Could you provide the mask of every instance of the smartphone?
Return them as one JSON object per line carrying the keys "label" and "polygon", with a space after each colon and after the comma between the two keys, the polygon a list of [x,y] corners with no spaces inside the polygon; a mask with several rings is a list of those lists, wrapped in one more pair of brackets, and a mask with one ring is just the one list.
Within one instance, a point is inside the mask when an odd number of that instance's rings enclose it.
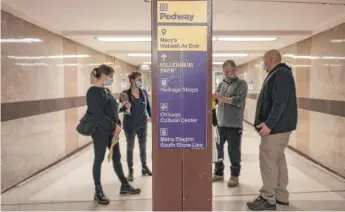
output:
{"label": "smartphone", "polygon": [[128,102],[129,100],[128,95],[125,93],[120,93],[120,98],[121,102]]}

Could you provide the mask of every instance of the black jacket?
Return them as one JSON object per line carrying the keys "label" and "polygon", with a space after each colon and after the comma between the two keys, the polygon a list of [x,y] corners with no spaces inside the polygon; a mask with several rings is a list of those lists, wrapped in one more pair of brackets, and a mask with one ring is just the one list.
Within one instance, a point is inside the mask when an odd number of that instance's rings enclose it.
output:
{"label": "black jacket", "polygon": [[[140,95],[139,104],[136,102],[131,90],[132,89],[128,89],[128,90],[123,91],[123,93],[127,93],[128,99],[131,105],[131,115],[127,114],[124,115],[123,122],[123,126],[128,129],[138,127],[145,126],[146,124],[146,119],[148,118],[152,118],[151,104],[150,103],[148,94],[145,89],[140,89],[139,94]],[[121,109],[120,107],[120,112],[123,112],[127,110],[127,109],[124,105]],[[121,100],[120,98],[120,102],[124,102]]]}
{"label": "black jacket", "polygon": [[117,125],[122,125],[118,115],[118,103],[114,97],[109,89],[92,86],[88,90],[86,95],[87,109],[85,116],[84,116],[81,121],[88,122],[92,121],[94,125],[97,125],[97,130],[101,130],[103,134],[111,135],[115,129]]}
{"label": "black jacket", "polygon": [[263,122],[271,129],[271,134],[275,134],[279,133],[290,132],[296,129],[297,125],[297,117],[298,115],[296,91],[294,78],[290,67],[285,64],[279,64],[269,73],[264,82],[257,102],[255,122],[255,126]]}

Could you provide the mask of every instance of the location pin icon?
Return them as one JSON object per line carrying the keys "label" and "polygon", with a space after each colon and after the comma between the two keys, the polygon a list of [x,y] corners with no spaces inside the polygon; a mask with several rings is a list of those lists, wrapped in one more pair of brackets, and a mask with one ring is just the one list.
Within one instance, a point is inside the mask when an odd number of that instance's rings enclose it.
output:
{"label": "location pin icon", "polygon": [[161,32],[164,37],[166,33],[166,29],[162,29]]}

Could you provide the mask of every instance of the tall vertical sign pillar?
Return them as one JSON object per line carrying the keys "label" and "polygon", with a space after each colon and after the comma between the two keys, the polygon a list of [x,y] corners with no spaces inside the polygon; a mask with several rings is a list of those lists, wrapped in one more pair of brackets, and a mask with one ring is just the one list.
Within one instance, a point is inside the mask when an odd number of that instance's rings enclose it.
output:
{"label": "tall vertical sign pillar", "polygon": [[211,108],[212,76],[212,13],[211,0],[152,0],[152,91],[153,113],[153,176],[152,183],[153,199],[152,206],[154,211],[212,211],[212,184],[211,180],[212,170],[212,112]]}

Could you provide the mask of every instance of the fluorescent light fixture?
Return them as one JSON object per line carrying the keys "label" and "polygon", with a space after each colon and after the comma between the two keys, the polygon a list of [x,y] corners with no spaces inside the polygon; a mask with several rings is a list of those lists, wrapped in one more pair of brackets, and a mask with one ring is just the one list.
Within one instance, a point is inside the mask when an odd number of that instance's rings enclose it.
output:
{"label": "fluorescent light fixture", "polygon": [[[216,65],[221,65],[224,63],[222,62],[214,62],[211,64]],[[148,65],[152,63],[150,62],[143,62],[144,65]]]}
{"label": "fluorescent light fixture", "polygon": [[[89,63],[85,64],[86,65],[84,66],[99,66],[103,64],[106,65],[112,65],[115,63],[111,62],[106,62],[104,63]],[[78,65],[83,66],[84,64],[80,63],[80,64]]]}
{"label": "fluorescent light fixture", "polygon": [[35,38],[22,38],[20,39],[1,39],[1,43],[34,43],[43,42],[42,40]]}
{"label": "fluorescent light fixture", "polygon": [[287,57],[288,57],[296,59],[309,59],[313,60],[317,59],[332,60],[345,60],[345,57],[331,56],[322,56],[324,57],[316,56],[298,56],[291,54],[285,54],[282,56]]}
{"label": "fluorescent light fixture", "polygon": [[100,40],[98,41],[111,42],[146,42],[151,41],[151,37],[149,36],[144,36],[140,37],[97,37],[96,39]]}
{"label": "fluorescent light fixture", "polygon": [[[277,37],[241,37],[217,36],[213,36],[212,39],[214,41],[224,41],[241,42],[245,42],[250,41],[248,42],[254,41],[252,42],[269,41],[274,41],[278,39]],[[105,42],[149,42],[152,40],[150,36],[135,36],[121,37],[117,36],[115,37],[96,37],[97,40]]]}
{"label": "fluorescent light fixture", "polygon": [[21,66],[48,66],[48,64],[44,63],[16,63],[16,65]]}
{"label": "fluorescent light fixture", "polygon": [[315,56],[298,56],[291,54],[284,54],[283,56],[285,57],[289,57],[295,59],[309,59],[313,60],[318,59],[321,57]]}
{"label": "fluorescent light fixture", "polygon": [[301,64],[295,64],[297,65],[292,64],[291,66],[295,68],[304,68],[311,67],[311,65]]}
{"label": "fluorescent light fixture", "polygon": [[345,39],[333,39],[329,42],[334,43],[341,43],[345,42]]}
{"label": "fluorescent light fixture", "polygon": [[325,56],[323,57],[322,58],[322,59],[331,60],[345,60],[345,57],[330,56]]}
{"label": "fluorescent light fixture", "polygon": [[48,59],[56,59],[73,58],[84,58],[91,57],[88,55],[57,55],[53,56],[6,56],[11,59],[26,60],[31,60]]}
{"label": "fluorescent light fixture", "polygon": [[149,53],[128,53],[127,56],[134,57],[151,57],[151,54]]}
{"label": "fluorescent light fixture", "polygon": [[115,63],[110,62],[106,62],[104,63],[85,63],[87,64],[79,63],[70,63],[58,64],[57,67],[66,67],[77,66],[81,67],[90,66],[100,66],[102,64],[108,65],[112,65]]}
{"label": "fluorescent light fixture", "polygon": [[274,41],[278,39],[277,37],[217,37],[216,41],[224,41],[241,42],[253,42],[257,41],[255,42],[264,41]]}
{"label": "fluorescent light fixture", "polygon": [[51,59],[57,59],[62,58],[66,59],[71,58],[87,58],[91,56],[87,55],[57,55],[55,56],[49,56],[46,58]]}
{"label": "fluorescent light fixture", "polygon": [[[249,55],[246,53],[216,53],[212,55],[215,57],[245,57]],[[136,57],[151,57],[151,54],[149,53],[128,53],[127,56]]]}
{"label": "fluorescent light fixture", "polygon": [[325,66],[338,67],[344,66],[340,64],[325,64]]}
{"label": "fluorescent light fixture", "polygon": [[215,53],[214,52],[213,57],[245,57],[249,55],[246,53]]}
{"label": "fluorescent light fixture", "polygon": [[58,64],[57,67],[74,67],[80,65],[77,63],[75,64]]}
{"label": "fluorescent light fixture", "polygon": [[150,66],[148,65],[144,65],[146,64],[140,66],[141,71],[142,70],[150,70]]}

